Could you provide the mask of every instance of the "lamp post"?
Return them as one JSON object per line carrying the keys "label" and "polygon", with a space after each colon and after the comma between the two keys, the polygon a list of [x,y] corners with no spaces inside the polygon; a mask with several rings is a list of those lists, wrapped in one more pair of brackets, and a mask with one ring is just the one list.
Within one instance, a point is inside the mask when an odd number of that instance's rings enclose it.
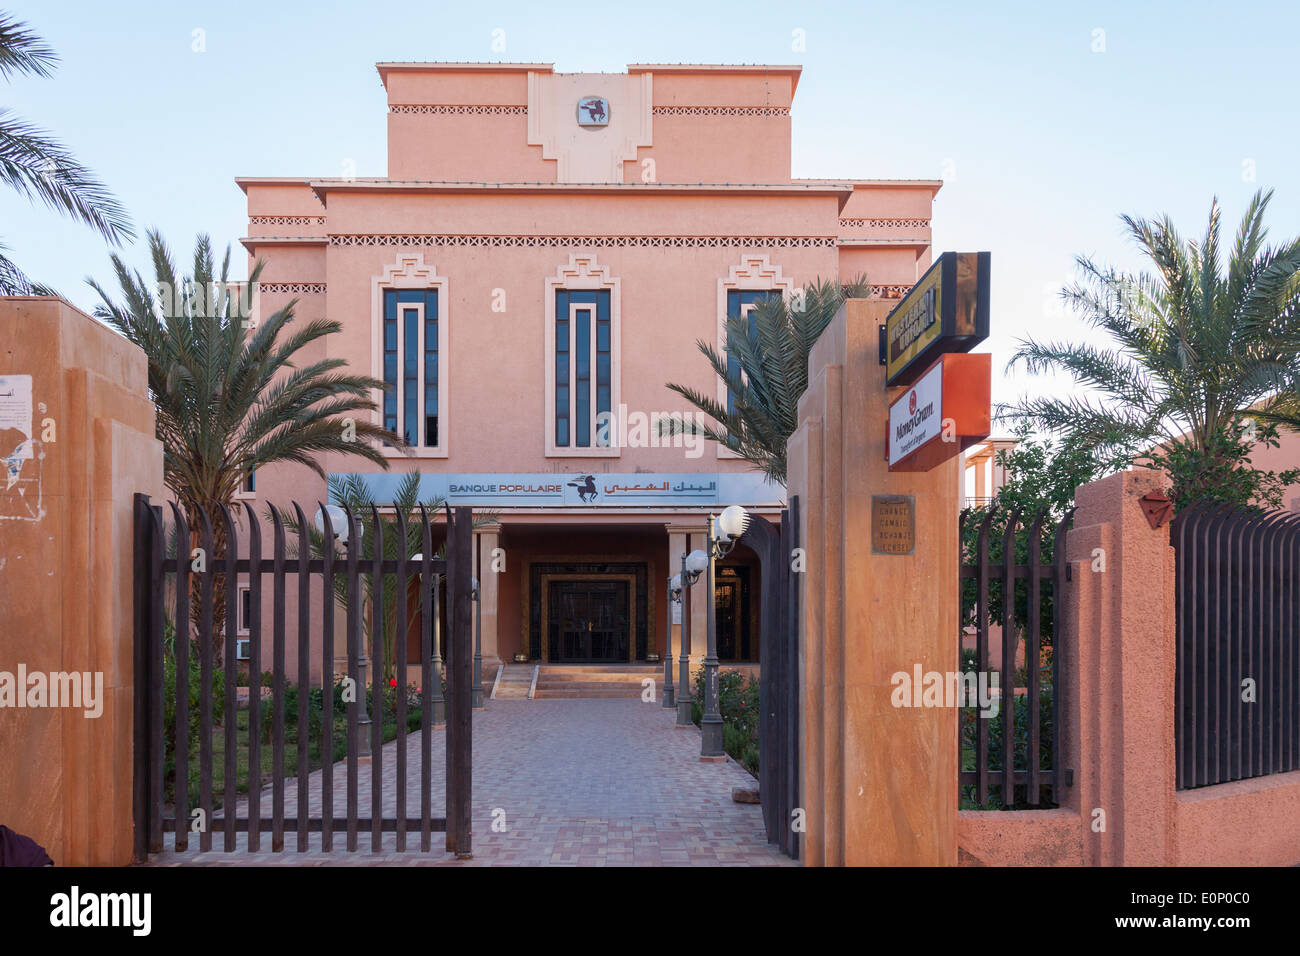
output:
{"label": "lamp post", "polygon": [[[356,657],[354,661],[358,674],[355,703],[359,710],[358,719],[359,756],[368,756],[371,751],[369,726],[371,722],[367,711],[365,694],[367,661],[359,634],[362,616],[358,607],[355,615],[358,631],[348,635],[348,651],[356,647]],[[337,505],[330,504],[318,509],[315,515],[315,527],[322,536],[327,535],[326,522],[328,518],[328,532],[331,536],[330,547],[340,544],[347,547],[350,537],[349,524],[346,511]],[[354,516],[358,545],[363,540],[365,525],[360,515]],[[360,600],[360,595],[349,593],[349,599]],[[324,674],[321,682],[324,686]]]}
{"label": "lamp post", "polygon": [[665,679],[662,706],[667,709],[675,707],[672,667],[672,612],[674,604],[680,600],[680,596],[673,588],[673,577],[669,576],[667,580],[666,628],[665,647]]}
{"label": "lamp post", "polygon": [[473,662],[473,677],[471,691],[472,709],[483,709],[485,705],[482,683],[481,621],[482,603],[480,599],[480,585],[477,578],[472,578],[472,592],[471,597],[475,607],[475,648]]}
{"label": "lamp post", "polygon": [[705,676],[705,690],[704,711],[701,721],[701,757],[721,757],[725,755],[722,718],[720,714],[719,697],[715,596],[716,562],[730,553],[736,542],[743,534],[749,522],[749,514],[740,505],[731,505],[718,516],[709,515],[706,584],[708,594],[707,647],[704,664]]}
{"label": "lamp post", "polygon": [[[424,689],[424,694],[432,694],[432,725],[437,726],[445,724],[445,701],[442,690],[442,672],[440,610],[440,592],[442,576],[434,572],[431,581],[425,586],[430,586],[432,595],[431,621],[432,633],[432,655],[431,662],[432,686]],[[422,551],[411,558],[412,563],[419,563],[423,561]]]}
{"label": "lamp post", "polygon": [[693,727],[689,667],[690,655],[690,632],[691,602],[690,587],[696,583],[707,562],[704,552],[697,550],[688,554],[684,552],[681,557],[682,570],[674,579],[675,585],[682,594],[682,635],[680,661],[680,678],[677,696],[677,727]]}

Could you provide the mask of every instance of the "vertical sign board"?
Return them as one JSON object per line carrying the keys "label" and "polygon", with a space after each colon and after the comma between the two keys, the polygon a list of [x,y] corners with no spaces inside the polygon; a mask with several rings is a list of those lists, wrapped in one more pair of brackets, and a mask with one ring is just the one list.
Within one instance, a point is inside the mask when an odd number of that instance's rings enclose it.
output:
{"label": "vertical sign board", "polygon": [[991,427],[991,355],[985,354],[944,354],[892,403],[889,410],[888,463],[890,472],[911,472],[928,471],[974,444],[987,438]]}
{"label": "vertical sign board", "polygon": [[916,382],[941,354],[968,352],[989,335],[990,257],[989,252],[967,253],[948,252],[943,254],[889,314],[882,329],[880,363],[886,366],[886,386],[910,385]]}

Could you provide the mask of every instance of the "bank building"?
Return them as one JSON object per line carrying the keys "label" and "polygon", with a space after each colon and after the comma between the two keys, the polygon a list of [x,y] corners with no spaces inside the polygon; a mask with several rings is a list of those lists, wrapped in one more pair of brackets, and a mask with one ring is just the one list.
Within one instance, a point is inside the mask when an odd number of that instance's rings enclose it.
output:
{"label": "bank building", "polygon": [[[785,494],[723,446],[658,438],[654,417],[693,411],[666,383],[677,382],[728,398],[695,342],[723,343],[725,322],[768,294],[790,295],[813,279],[867,275],[876,296],[899,297],[929,265],[934,180],[796,179],[791,176],[791,120],[801,67],[761,65],[631,65],[622,73],[558,73],[547,63],[378,63],[387,103],[387,175],[346,177],[240,177],[249,215],[245,245],[251,260],[265,259],[257,310],[265,315],[296,298],[299,319],[337,319],[344,330],[324,340],[315,357],[339,357],[390,386],[378,399],[384,424],[412,446],[407,454],[392,448],[388,473],[357,457],[328,456],[323,465],[331,474],[362,473],[379,501],[389,501],[403,472],[419,469],[423,493],[492,512],[496,520],[475,529],[485,669],[502,662],[634,665],[660,660],[669,618],[664,584],[684,553],[703,546],[706,517],[733,503],[777,521]],[[719,658],[727,665],[759,665],[757,556],[738,545],[718,567],[716,605]],[[305,467],[287,465],[258,471],[242,496],[263,513],[267,504],[326,501],[326,484]],[[704,657],[706,600],[697,592],[690,610],[693,662]],[[411,634],[407,661],[419,662],[418,635]]]}

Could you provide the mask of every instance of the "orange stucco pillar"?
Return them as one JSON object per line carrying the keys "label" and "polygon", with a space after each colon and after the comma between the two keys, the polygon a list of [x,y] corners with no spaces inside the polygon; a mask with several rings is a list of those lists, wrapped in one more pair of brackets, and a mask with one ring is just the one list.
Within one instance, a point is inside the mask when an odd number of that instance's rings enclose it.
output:
{"label": "orange stucco pillar", "polygon": [[[788,494],[800,497],[806,565],[802,578],[800,739],[802,756],[801,794],[806,823],[802,856],[808,865],[953,865],[957,857],[957,710],[951,707],[893,707],[893,674],[953,670],[958,658],[958,463],[955,457],[927,473],[891,474],[886,463],[887,396],[878,355],[878,327],[892,306],[885,300],[850,300],[815,345],[810,361],[810,383],[799,405],[800,426],[789,443]],[[915,501],[915,549],[908,555],[873,554],[871,530],[872,495],[912,495]]]}
{"label": "orange stucco pillar", "polygon": [[1084,863],[1094,865],[1175,865],[1176,794],[1175,707],[1176,654],[1175,557],[1167,525],[1153,530],[1141,509],[1140,498],[1148,492],[1168,489],[1168,478],[1151,470],[1137,469],[1114,474],[1077,489],[1073,530],[1067,535],[1067,555],[1072,581],[1064,586],[1066,598],[1063,641],[1065,766],[1075,770],[1075,785],[1069,793],[1069,806],[1080,813]]}
{"label": "orange stucco pillar", "polygon": [[154,407],[148,398],[145,355],[116,333],[58,298],[0,298],[0,444],[6,457],[23,444],[32,454],[0,480],[0,672],[81,673],[84,684],[103,689],[89,715],[86,706],[0,707],[0,821],[44,846],[56,864],[109,865],[132,861],[133,593],[132,589],[133,495],[141,491],[162,502],[162,449],[155,437]]}

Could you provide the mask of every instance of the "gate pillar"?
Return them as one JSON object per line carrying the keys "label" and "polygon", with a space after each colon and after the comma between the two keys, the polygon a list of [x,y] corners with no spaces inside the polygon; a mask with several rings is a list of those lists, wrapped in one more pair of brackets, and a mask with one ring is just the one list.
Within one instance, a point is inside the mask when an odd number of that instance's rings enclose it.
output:
{"label": "gate pillar", "polygon": [[[958,459],[952,459],[925,473],[890,473],[886,463],[888,402],[905,390],[884,388],[884,367],[878,362],[878,330],[892,306],[888,300],[848,300],[821,336],[810,357],[808,388],[799,403],[799,426],[789,442],[788,494],[802,500],[802,540],[794,543],[805,550],[805,569],[797,578],[801,658],[799,713],[803,817],[803,861],[809,865],[955,865],[957,858],[958,769],[957,756],[958,711],[955,707],[895,707],[893,675],[952,671],[958,668]],[[881,495],[910,496],[914,525],[910,553],[881,553],[873,545],[872,497]]]}
{"label": "gate pillar", "polygon": [[162,449],[155,437],[155,411],[148,395],[145,354],[118,334],[56,297],[13,297],[0,302],[0,458],[11,459],[0,484],[0,673],[33,675],[80,674],[80,702],[62,699],[73,685],[67,677],[55,707],[50,683],[45,694],[25,699],[39,706],[0,706],[0,803],[6,825],[40,843],[58,865],[125,865],[133,856],[133,495],[138,492],[163,499]]}

